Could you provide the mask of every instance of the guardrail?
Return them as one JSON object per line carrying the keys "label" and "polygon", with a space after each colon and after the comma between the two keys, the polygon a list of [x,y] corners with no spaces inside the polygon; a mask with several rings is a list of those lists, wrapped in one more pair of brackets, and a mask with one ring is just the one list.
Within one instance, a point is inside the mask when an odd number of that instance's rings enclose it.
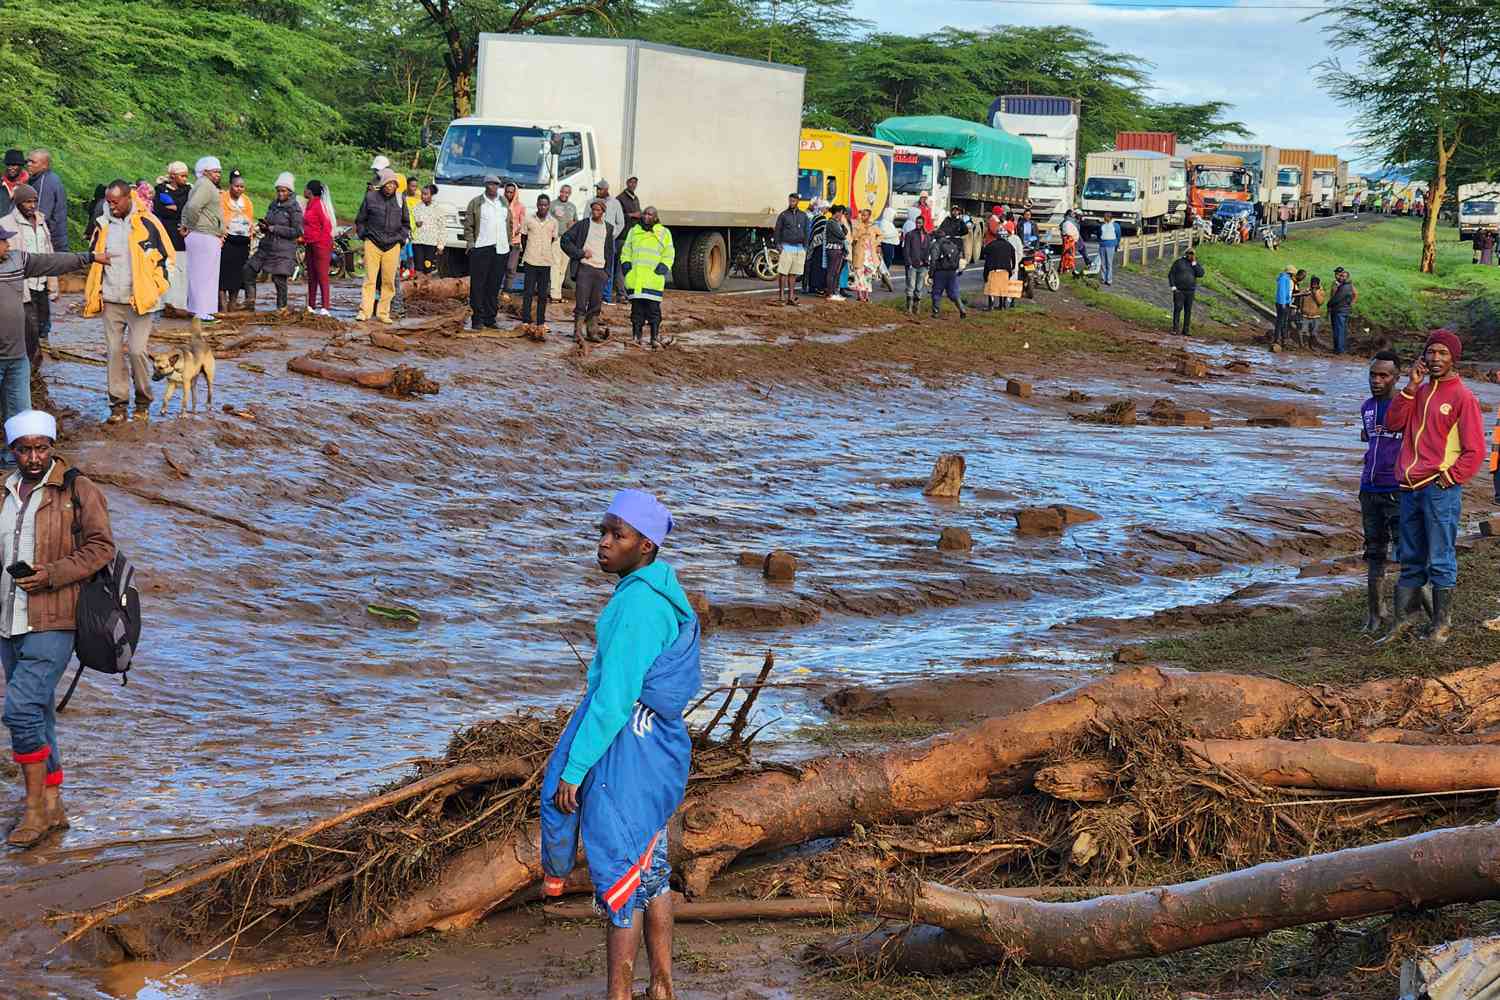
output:
{"label": "guardrail", "polygon": [[1143,233],[1121,240],[1119,250],[1123,256],[1122,262],[1129,265],[1133,256],[1142,266],[1150,260],[1159,261],[1165,259],[1169,253],[1173,259],[1201,242],[1201,234],[1195,227]]}

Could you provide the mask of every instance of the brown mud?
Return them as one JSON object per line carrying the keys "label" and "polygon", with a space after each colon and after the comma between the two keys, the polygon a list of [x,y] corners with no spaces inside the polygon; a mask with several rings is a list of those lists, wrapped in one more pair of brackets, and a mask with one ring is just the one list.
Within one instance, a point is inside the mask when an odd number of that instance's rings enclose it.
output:
{"label": "brown mud", "polygon": [[[32,920],[38,906],[67,909],[112,897],[199,850],[194,839],[331,811],[441,749],[453,729],[521,705],[557,706],[576,698],[583,680],[567,640],[589,655],[593,617],[609,590],[592,566],[592,523],[617,487],[640,484],[665,495],[679,523],[666,555],[711,608],[705,668],[719,683],[754,670],[769,646],[796,687],[765,692],[763,749],[790,759],[809,753],[796,728],[826,719],[818,700],[838,688],[868,688],[864,711],[945,724],[945,697],[975,716],[1043,695],[1072,670],[1099,668],[1128,635],[1173,627],[1238,593],[1296,586],[1297,565],[1346,557],[1358,547],[1356,409],[1364,394],[1362,367],[1325,359],[1276,357],[1242,344],[1169,341],[1059,295],[1007,316],[910,323],[895,309],[836,302],[777,308],[761,296],[669,296],[665,310],[674,347],[654,354],[628,346],[627,310],[607,307],[610,342],[575,360],[560,306],[545,342],[462,333],[450,303],[425,303],[393,331],[440,394],[401,400],[288,372],[288,358],[325,348],[353,367],[389,367],[393,356],[360,331],[258,317],[236,321],[215,339],[241,348],[220,365],[213,413],[165,416],[104,430],[103,371],[65,355],[45,369],[57,404],[77,411],[60,450],[103,483],[119,540],[140,569],[148,630],[129,688],[90,677],[60,723],[73,828],[58,844],[0,859],[1,976],[68,995],[93,995],[104,953],[46,952],[56,936]],[[196,997],[370,995],[484,995],[484,974],[522,996],[586,996],[599,973],[594,927],[542,934],[535,914],[497,918],[460,938],[402,944],[356,962],[207,982],[196,967],[178,987],[158,984],[169,968],[136,966],[104,982],[108,996]],[[778,927],[766,932],[684,929],[684,996],[817,996],[785,954],[810,929]],[[1144,412],[1158,399],[1211,415],[1211,427],[1078,425],[1069,414],[1129,398]],[[1102,514],[1056,538],[1018,537],[1014,511],[1064,502]],[[52,344],[73,357],[103,359],[98,324],[69,313],[58,318]],[[957,501],[921,495],[934,460],[947,451],[966,456],[965,484]],[[794,553],[796,580],[779,584],[738,563],[741,551]],[[1321,418],[1317,427],[1252,427],[1268,404],[1303,407]],[[1013,684],[976,677],[976,656],[1031,675]],[[403,627],[366,613],[370,603],[414,608],[421,622]],[[939,551],[936,540],[947,526],[972,533],[971,551]],[[1184,345],[1206,365],[1196,378],[1178,373]],[[335,310],[348,319],[358,290],[340,287]],[[1005,394],[1013,378],[1035,386],[1028,399]],[[164,321],[162,346],[186,329]],[[961,677],[956,695],[930,680]],[[1475,387],[1488,408],[1498,391]]]}

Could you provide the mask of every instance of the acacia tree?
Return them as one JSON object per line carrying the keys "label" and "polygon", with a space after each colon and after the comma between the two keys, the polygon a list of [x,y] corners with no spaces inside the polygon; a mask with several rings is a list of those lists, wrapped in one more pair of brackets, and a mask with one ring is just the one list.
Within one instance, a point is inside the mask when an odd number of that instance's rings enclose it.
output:
{"label": "acacia tree", "polygon": [[1347,69],[1336,56],[1319,64],[1320,80],[1337,100],[1356,109],[1355,129],[1362,148],[1392,167],[1425,160],[1432,165],[1432,184],[1427,203],[1431,207],[1424,225],[1420,272],[1435,271],[1437,216],[1447,191],[1451,163],[1482,136],[1481,123],[1492,120],[1500,86],[1500,7],[1491,0],[1383,0],[1377,4],[1352,0],[1313,16],[1331,19],[1324,31],[1333,47],[1353,53],[1357,64]]}
{"label": "acacia tree", "polygon": [[624,0],[463,0],[417,0],[431,25],[437,29],[443,48],[442,58],[448,74],[455,118],[471,114],[480,32],[521,33],[564,29],[576,34],[588,34],[601,22],[608,24],[612,16],[627,5]]}

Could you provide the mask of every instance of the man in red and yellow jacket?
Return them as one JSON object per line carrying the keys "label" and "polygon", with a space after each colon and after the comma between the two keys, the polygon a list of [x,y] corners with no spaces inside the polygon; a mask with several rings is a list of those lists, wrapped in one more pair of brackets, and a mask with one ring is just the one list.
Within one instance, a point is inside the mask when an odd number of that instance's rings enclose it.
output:
{"label": "man in red and yellow jacket", "polygon": [[1400,498],[1399,548],[1401,569],[1396,595],[1396,616],[1390,629],[1376,642],[1384,644],[1394,640],[1408,628],[1421,604],[1421,588],[1430,583],[1433,589],[1432,622],[1422,635],[1438,645],[1446,642],[1451,631],[1452,602],[1457,579],[1456,536],[1461,510],[1461,486],[1479,470],[1486,454],[1482,408],[1454,370],[1461,356],[1461,341],[1451,329],[1437,329],[1428,336],[1423,356],[1414,363],[1408,384],[1391,403],[1386,416],[1385,428],[1404,434],[1396,469]]}

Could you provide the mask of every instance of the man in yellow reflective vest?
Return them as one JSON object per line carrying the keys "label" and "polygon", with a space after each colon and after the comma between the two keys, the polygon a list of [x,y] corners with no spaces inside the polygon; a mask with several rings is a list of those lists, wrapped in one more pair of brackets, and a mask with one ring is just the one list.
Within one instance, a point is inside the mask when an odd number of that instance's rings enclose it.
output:
{"label": "man in yellow reflective vest", "polygon": [[642,210],[640,224],[631,228],[620,252],[620,262],[625,275],[626,288],[631,300],[631,323],[635,344],[641,345],[644,325],[650,324],[650,347],[654,350],[660,346],[661,304],[665,285],[675,259],[675,252],[670,230],[659,224],[657,211],[653,205]]}

